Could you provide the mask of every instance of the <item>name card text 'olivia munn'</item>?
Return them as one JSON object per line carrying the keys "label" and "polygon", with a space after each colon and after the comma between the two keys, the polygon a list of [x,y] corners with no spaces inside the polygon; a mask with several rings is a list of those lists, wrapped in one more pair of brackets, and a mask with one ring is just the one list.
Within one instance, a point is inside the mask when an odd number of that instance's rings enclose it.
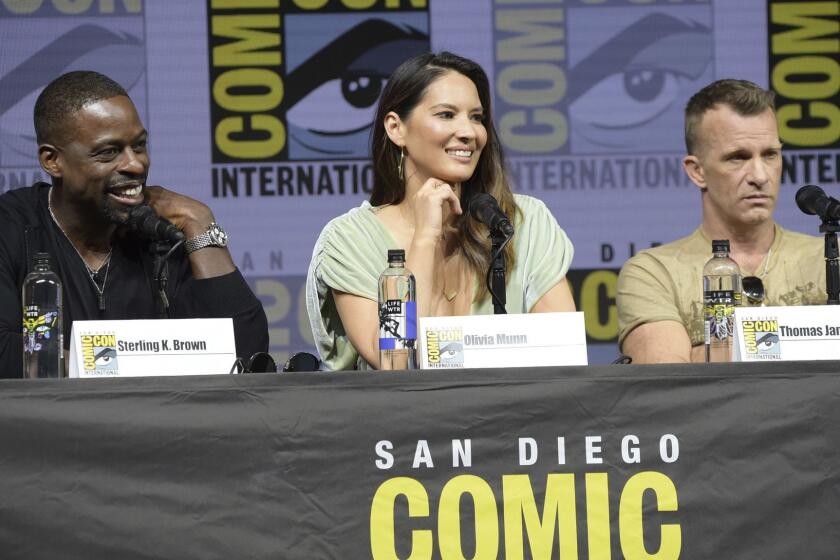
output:
{"label": "name card text 'olivia munn'", "polygon": [[420,361],[422,369],[520,367],[562,365],[587,365],[587,355],[583,312],[561,313],[509,314],[421,318],[419,338]]}

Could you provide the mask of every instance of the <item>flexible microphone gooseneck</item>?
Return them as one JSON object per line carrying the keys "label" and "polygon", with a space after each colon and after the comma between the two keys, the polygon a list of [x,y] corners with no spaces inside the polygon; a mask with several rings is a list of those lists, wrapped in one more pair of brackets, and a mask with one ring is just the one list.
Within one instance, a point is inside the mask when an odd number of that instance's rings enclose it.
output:
{"label": "flexible microphone gooseneck", "polygon": [[500,209],[496,200],[492,195],[485,193],[478,193],[469,202],[469,213],[474,219],[487,225],[490,233],[491,243],[491,251],[490,262],[485,279],[487,288],[491,296],[495,314],[506,314],[506,291],[505,282],[506,268],[504,252],[505,246],[513,239],[514,228],[507,216]]}
{"label": "flexible microphone gooseneck", "polygon": [[185,234],[172,223],[156,214],[150,206],[143,204],[130,208],[127,224],[130,229],[157,241],[154,245],[154,255],[153,272],[159,300],[158,311],[160,318],[170,318],[170,303],[167,294],[168,272],[167,262],[174,252],[184,243]]}

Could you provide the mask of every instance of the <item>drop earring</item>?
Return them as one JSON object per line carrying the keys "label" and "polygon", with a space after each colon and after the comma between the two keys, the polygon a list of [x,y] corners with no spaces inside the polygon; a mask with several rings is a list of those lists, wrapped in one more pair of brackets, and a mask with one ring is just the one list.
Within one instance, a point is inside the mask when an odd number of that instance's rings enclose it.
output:
{"label": "drop earring", "polygon": [[400,152],[400,156],[398,166],[398,176],[400,181],[404,181],[404,147],[401,147]]}

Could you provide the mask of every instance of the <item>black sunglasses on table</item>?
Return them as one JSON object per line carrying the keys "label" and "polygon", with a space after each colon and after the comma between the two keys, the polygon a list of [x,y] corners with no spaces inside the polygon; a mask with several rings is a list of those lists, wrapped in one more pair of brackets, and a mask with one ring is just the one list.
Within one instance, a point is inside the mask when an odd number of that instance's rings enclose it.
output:
{"label": "black sunglasses on table", "polygon": [[742,277],[742,290],[743,296],[748,304],[751,306],[760,306],[764,304],[765,296],[765,289],[761,278],[753,276]]}
{"label": "black sunglasses on table", "polygon": [[231,367],[230,374],[241,373],[257,373],[276,372],[277,368],[276,364],[272,356],[266,352],[257,352],[248,359],[237,358]]}

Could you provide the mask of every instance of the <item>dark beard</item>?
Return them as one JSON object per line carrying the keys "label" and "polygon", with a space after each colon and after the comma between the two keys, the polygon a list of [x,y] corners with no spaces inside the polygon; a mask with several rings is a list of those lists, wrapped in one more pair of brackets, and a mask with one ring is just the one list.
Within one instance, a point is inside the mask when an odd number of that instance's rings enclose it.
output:
{"label": "dark beard", "polygon": [[139,177],[135,177],[119,175],[115,175],[110,178],[103,194],[102,206],[101,210],[104,217],[110,222],[119,225],[127,225],[131,207],[116,206],[116,207],[109,205],[109,201],[108,194],[111,187],[133,181],[139,181],[145,189],[146,176]]}
{"label": "dark beard", "polygon": [[129,208],[115,208],[108,205],[106,200],[102,207],[102,213],[109,222],[121,225],[128,225]]}

